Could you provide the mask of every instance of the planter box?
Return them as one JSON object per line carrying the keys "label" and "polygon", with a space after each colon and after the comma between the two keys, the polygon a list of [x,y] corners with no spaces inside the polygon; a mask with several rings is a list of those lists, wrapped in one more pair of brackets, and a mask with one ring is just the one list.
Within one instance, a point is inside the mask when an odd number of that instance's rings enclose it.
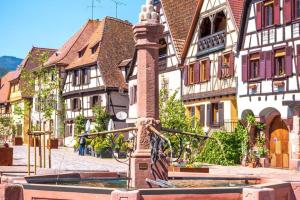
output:
{"label": "planter box", "polygon": [[[33,147],[34,147],[34,141],[33,137],[31,137],[30,142],[30,146]],[[37,137],[36,139],[36,146],[37,148],[40,144],[40,141]]]}
{"label": "planter box", "polygon": [[168,171],[171,172],[182,172],[197,173],[209,173],[209,168],[193,168],[181,167],[169,166]]}
{"label": "planter box", "polygon": [[14,146],[22,146],[23,144],[23,138],[21,137],[15,137],[13,142]]}
{"label": "planter box", "polygon": [[13,148],[10,148],[0,147],[0,166],[12,166],[13,162]]}
{"label": "planter box", "polygon": [[101,158],[112,158],[112,151],[111,151],[108,149],[102,152],[101,153]]}
{"label": "planter box", "polygon": [[266,168],[270,167],[270,163],[269,158],[260,158],[260,163],[261,167]]}
{"label": "planter box", "polygon": [[50,149],[48,148],[53,149],[58,149],[58,145],[59,147],[58,143],[59,143],[58,139],[54,138],[50,138],[52,139],[48,139],[47,142],[47,148]]}

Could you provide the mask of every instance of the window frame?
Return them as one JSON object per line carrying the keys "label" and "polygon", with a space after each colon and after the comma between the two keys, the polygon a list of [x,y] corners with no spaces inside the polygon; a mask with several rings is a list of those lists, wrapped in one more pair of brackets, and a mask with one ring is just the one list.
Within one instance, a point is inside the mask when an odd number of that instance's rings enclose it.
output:
{"label": "window frame", "polygon": [[195,83],[194,76],[195,70],[194,72],[194,67],[195,63],[188,65],[188,81],[189,85],[193,85]]}
{"label": "window frame", "polygon": [[[274,0],[267,0],[269,1],[265,1],[262,6],[263,8],[263,27],[267,27],[265,28],[273,26],[275,23],[275,13],[274,13],[275,11]],[[270,16],[267,16],[267,11],[268,7],[271,7],[272,14],[271,19],[272,19],[272,23],[271,24],[267,24],[267,20],[268,20]]]}
{"label": "window frame", "polygon": [[[251,81],[256,80],[260,78],[260,56],[259,52],[254,53],[250,54],[249,59],[249,68],[248,77],[249,81]],[[256,63],[257,65],[257,73],[256,77],[251,76],[253,75],[253,71],[256,71],[254,70],[253,69],[253,65],[251,64]]]}
{"label": "window frame", "polygon": [[[285,61],[286,51],[285,53],[285,48],[282,48],[274,50],[274,54],[273,61],[274,59],[273,73],[273,77],[276,78],[284,77],[286,76],[285,65],[286,64]],[[278,66],[279,62],[280,59],[281,61],[281,66]],[[280,67],[283,73],[280,73],[280,69],[279,69]],[[282,55],[275,55],[278,54],[277,53]]]}

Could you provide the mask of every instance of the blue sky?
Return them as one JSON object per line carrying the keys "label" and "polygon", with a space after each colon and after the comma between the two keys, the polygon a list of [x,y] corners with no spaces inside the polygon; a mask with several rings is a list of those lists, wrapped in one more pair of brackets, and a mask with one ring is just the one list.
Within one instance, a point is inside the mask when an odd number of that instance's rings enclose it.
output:
{"label": "blue sky", "polygon": [[[88,8],[92,0],[0,0],[0,56],[6,55],[24,58],[32,46],[54,48],[58,48],[82,26],[91,16],[91,8]],[[137,22],[141,6],[145,3],[145,0],[122,0],[126,5],[119,6],[118,13],[118,18],[127,20],[133,23]],[[110,0],[101,0],[101,3],[95,0],[95,6],[99,6],[94,9],[94,18],[100,19],[106,16],[115,16],[115,4]]]}

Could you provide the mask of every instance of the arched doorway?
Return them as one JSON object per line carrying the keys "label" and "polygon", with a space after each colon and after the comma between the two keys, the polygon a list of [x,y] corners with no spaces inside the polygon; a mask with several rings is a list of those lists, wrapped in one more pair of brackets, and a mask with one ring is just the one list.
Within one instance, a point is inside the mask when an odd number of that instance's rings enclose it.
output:
{"label": "arched doorway", "polygon": [[271,167],[280,168],[289,168],[289,150],[288,146],[289,142],[289,132],[287,127],[283,120],[282,120],[280,116],[278,116],[273,119],[269,130],[270,136],[270,165]]}

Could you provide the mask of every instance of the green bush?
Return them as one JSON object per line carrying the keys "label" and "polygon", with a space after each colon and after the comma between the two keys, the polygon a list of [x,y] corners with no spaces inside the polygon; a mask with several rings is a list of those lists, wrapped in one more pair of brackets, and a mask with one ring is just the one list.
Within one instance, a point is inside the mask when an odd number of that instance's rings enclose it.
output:
{"label": "green bush", "polygon": [[240,164],[245,150],[247,150],[248,141],[247,132],[243,126],[239,124],[238,127],[234,133],[216,132],[211,136],[215,139],[208,139],[205,144],[201,152],[196,159],[197,161],[211,164],[230,165]]}

